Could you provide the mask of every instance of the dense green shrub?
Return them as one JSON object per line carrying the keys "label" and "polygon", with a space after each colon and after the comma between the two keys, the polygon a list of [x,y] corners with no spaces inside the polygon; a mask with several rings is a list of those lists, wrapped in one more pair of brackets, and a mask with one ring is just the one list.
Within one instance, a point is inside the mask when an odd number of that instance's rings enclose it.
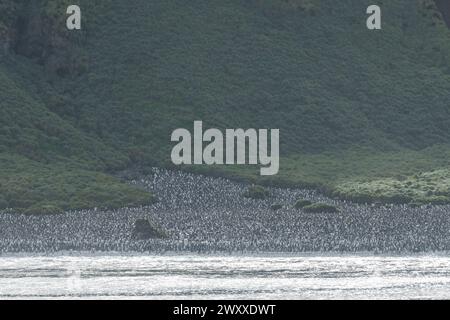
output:
{"label": "dense green shrub", "polygon": [[248,190],[244,193],[244,197],[252,199],[262,200],[268,198],[270,194],[266,189],[260,186],[252,186],[248,188]]}
{"label": "dense green shrub", "polygon": [[449,197],[443,196],[433,196],[429,198],[428,197],[427,202],[433,205],[445,205],[450,203],[450,201]]}
{"label": "dense green shrub", "polygon": [[312,204],[312,202],[308,200],[303,199],[299,199],[295,204],[294,207],[297,209],[301,209]]}
{"label": "dense green shrub", "polygon": [[323,203],[316,203],[304,207],[303,210],[308,213],[335,213],[339,212],[338,208],[335,206]]}

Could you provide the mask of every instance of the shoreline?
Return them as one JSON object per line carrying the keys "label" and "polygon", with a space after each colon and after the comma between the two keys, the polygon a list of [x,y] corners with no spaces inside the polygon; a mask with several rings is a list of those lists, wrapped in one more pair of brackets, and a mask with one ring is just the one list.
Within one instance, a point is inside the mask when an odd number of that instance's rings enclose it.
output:
{"label": "shoreline", "polygon": [[13,258],[17,259],[26,258],[37,258],[70,257],[103,258],[126,257],[153,257],[160,258],[164,257],[179,258],[237,258],[275,258],[273,259],[282,258],[351,258],[406,258],[447,257],[450,255],[450,251],[430,252],[386,252],[378,253],[366,251],[356,252],[272,252],[217,252],[203,253],[184,251],[150,252],[128,251],[121,252],[117,251],[59,251],[55,252],[15,252],[0,253],[0,259],[5,258]]}

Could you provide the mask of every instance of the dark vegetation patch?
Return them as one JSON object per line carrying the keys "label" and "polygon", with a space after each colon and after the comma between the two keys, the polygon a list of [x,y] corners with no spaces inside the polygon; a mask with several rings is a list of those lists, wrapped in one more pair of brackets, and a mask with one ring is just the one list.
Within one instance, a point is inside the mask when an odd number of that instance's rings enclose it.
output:
{"label": "dark vegetation patch", "polygon": [[2,169],[0,173],[0,193],[3,204],[15,209],[16,212],[25,212],[29,209],[37,215],[40,211],[36,209],[50,205],[55,206],[64,210],[92,208],[118,208],[124,206],[132,207],[151,204],[155,202],[155,197],[145,191],[129,185],[118,179],[103,173],[81,169],[76,166],[70,166],[62,164],[46,165],[17,156],[13,157],[0,154],[0,165]]}
{"label": "dark vegetation patch", "polygon": [[294,207],[297,209],[301,209],[312,204],[312,202],[308,200],[300,199],[295,203]]}
{"label": "dark vegetation patch", "polygon": [[257,200],[262,200],[267,199],[270,195],[269,191],[264,188],[265,187],[259,186],[252,186],[248,188],[248,190],[244,193],[244,197]]}
{"label": "dark vegetation patch", "polygon": [[332,205],[321,203],[315,203],[304,207],[303,210],[308,213],[338,213],[339,211],[337,207]]}
{"label": "dark vegetation patch", "polygon": [[282,209],[284,207],[280,204],[272,204],[270,208],[272,211],[277,211]]}

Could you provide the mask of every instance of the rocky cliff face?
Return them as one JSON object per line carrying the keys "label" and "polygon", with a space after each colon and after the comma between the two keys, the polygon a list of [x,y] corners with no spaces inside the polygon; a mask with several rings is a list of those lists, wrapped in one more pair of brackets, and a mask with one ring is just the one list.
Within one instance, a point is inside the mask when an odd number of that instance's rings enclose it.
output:
{"label": "rocky cliff face", "polygon": [[442,15],[444,20],[449,28],[450,28],[450,1],[448,0],[435,0],[435,2],[438,8]]}
{"label": "rocky cliff face", "polygon": [[11,52],[34,60],[45,67],[48,72],[64,76],[79,73],[84,69],[85,59],[77,43],[79,39],[74,39],[65,28],[64,23],[64,14],[55,14],[65,12],[63,2],[56,6],[54,5],[50,6],[51,1],[41,0],[28,1],[30,0],[16,1],[2,0],[0,7],[0,11],[5,14],[0,21],[0,51],[4,54]]}
{"label": "rocky cliff face", "polygon": [[5,54],[11,49],[12,44],[15,37],[15,23],[17,20],[18,15],[21,10],[22,5],[21,1],[0,0],[0,5],[0,55]]}
{"label": "rocky cliff face", "polygon": [[1,28],[0,31],[0,56],[5,54],[9,51],[10,45],[10,37],[9,33],[7,29]]}

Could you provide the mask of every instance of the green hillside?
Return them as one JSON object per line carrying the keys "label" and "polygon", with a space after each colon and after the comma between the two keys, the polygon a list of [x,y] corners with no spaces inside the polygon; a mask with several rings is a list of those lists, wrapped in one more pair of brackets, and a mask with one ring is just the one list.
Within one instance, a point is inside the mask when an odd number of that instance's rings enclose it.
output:
{"label": "green hillside", "polygon": [[6,75],[5,69],[0,68],[0,124],[0,209],[10,207],[35,210],[50,205],[63,209],[85,208],[98,206],[117,207],[127,204],[132,205],[148,203],[152,201],[151,196],[142,191],[133,189],[114,178],[101,172],[112,172],[126,165],[128,158],[116,153],[114,149],[105,145],[97,139],[93,139],[75,128],[69,123],[48,110],[36,93],[22,85],[20,81]]}
{"label": "green hillside", "polygon": [[[54,203],[63,208],[104,205],[111,206],[140,204],[148,201],[148,196],[112,177],[113,173],[131,166],[170,166],[170,132],[179,127],[191,128],[194,120],[203,120],[205,126],[223,128],[279,128],[282,158],[279,176],[259,182],[319,188],[334,195],[360,201],[377,200],[401,202],[419,201],[441,203],[450,201],[450,139],[450,88],[450,33],[432,1],[404,0],[377,1],[383,11],[383,31],[370,31],[365,28],[366,8],[373,2],[362,0],[232,0],[226,1],[136,0],[131,3],[123,1],[74,1],[82,7],[83,30],[72,32],[65,30],[65,1],[14,1],[0,0],[0,10],[6,12],[0,25],[0,45],[6,53],[0,53],[1,162],[7,169],[0,174],[0,204],[21,208]],[[239,167],[208,168],[202,166],[189,169],[259,180],[257,168]]]}

